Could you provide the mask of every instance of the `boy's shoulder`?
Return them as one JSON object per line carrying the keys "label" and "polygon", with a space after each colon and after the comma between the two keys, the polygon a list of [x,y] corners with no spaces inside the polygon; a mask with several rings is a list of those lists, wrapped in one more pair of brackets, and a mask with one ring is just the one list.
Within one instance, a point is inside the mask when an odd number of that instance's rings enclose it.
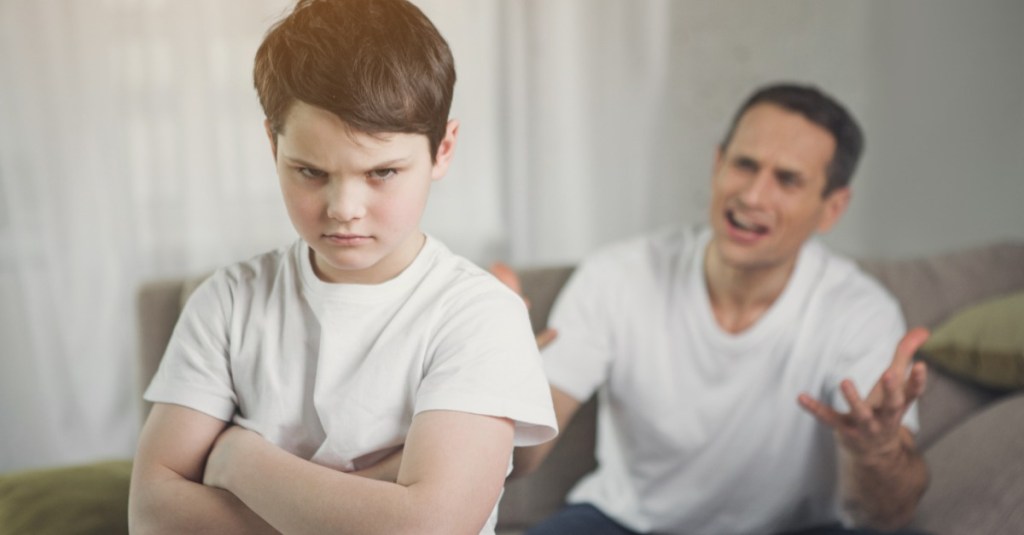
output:
{"label": "boy's shoulder", "polygon": [[452,252],[442,242],[430,237],[428,241],[432,256],[430,265],[422,281],[428,286],[436,289],[441,295],[437,296],[449,301],[463,302],[484,297],[521,301],[521,298],[486,270],[469,260]]}
{"label": "boy's shoulder", "polygon": [[269,288],[282,273],[288,271],[298,271],[297,261],[301,244],[301,239],[290,244],[217,268],[204,277],[196,280],[194,291],[186,291],[186,294],[204,293],[220,294],[233,300],[240,295],[251,295],[259,288]]}
{"label": "boy's shoulder", "polygon": [[255,255],[247,259],[223,266],[215,271],[212,276],[218,276],[234,284],[250,284],[256,281],[275,278],[284,270],[299,268],[298,263],[300,251],[302,247],[302,240],[296,240],[290,244]]}

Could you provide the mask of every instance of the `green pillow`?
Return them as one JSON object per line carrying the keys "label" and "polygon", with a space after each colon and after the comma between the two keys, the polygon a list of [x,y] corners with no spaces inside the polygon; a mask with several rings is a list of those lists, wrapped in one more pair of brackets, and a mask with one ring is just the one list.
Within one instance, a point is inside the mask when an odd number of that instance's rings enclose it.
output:
{"label": "green pillow", "polygon": [[127,508],[131,461],[123,460],[59,468],[36,470],[0,475],[0,535],[128,534]]}
{"label": "green pillow", "polygon": [[1024,291],[981,303],[958,313],[935,330],[922,349],[925,359],[952,374],[986,387],[1003,390],[1010,390],[1024,387]]}

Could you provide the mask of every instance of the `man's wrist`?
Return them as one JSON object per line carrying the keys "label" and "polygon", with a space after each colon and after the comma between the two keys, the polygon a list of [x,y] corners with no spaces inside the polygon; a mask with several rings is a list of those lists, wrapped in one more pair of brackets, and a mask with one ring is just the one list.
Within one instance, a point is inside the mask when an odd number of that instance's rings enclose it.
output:
{"label": "man's wrist", "polygon": [[871,470],[886,470],[899,465],[906,460],[908,451],[902,441],[898,437],[894,440],[868,449],[855,449],[848,446],[843,447],[845,454],[854,465]]}

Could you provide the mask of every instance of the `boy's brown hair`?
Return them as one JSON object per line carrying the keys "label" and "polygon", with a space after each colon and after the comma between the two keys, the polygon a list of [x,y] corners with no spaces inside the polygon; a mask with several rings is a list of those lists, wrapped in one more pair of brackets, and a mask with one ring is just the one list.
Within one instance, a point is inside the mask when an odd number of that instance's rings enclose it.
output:
{"label": "boy's brown hair", "polygon": [[404,0],[299,0],[290,14],[270,28],[256,54],[254,73],[255,87],[274,136],[283,133],[285,117],[296,100],[332,112],[353,129],[368,134],[393,132],[423,134],[428,138],[433,159],[444,136],[455,83],[454,61],[447,43],[427,17],[416,7]]}

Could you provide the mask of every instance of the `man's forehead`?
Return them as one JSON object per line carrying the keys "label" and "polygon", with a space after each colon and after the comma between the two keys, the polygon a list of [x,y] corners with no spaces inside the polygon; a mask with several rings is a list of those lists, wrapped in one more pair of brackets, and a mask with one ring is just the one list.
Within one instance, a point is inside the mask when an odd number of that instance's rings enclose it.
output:
{"label": "man's forehead", "polygon": [[824,172],[831,161],[836,147],[835,139],[828,130],[812,122],[800,114],[773,104],[757,104],[746,111],[738,122],[734,133],[725,153],[730,156],[742,155],[748,158],[777,160],[778,165],[808,172],[815,170]]}

